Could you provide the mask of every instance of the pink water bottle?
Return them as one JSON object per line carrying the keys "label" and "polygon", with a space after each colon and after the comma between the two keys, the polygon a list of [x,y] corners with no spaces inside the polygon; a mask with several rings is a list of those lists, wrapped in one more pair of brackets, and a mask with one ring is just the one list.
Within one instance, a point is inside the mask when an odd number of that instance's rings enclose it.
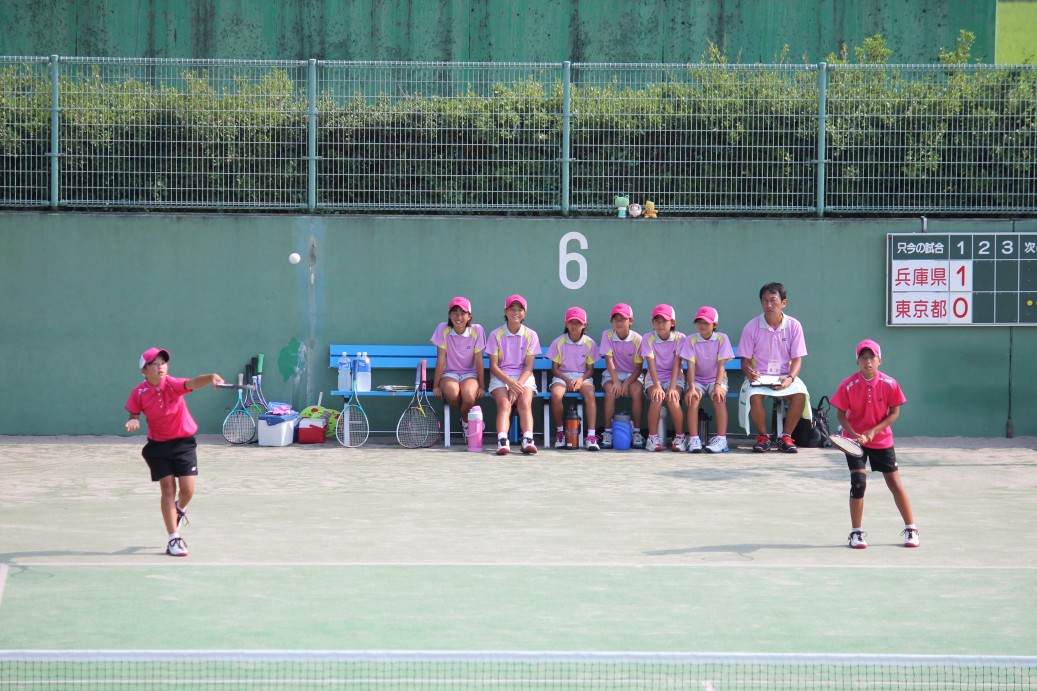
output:
{"label": "pink water bottle", "polygon": [[484,422],[482,412],[480,406],[473,406],[468,413],[467,447],[469,452],[481,452],[484,432]]}

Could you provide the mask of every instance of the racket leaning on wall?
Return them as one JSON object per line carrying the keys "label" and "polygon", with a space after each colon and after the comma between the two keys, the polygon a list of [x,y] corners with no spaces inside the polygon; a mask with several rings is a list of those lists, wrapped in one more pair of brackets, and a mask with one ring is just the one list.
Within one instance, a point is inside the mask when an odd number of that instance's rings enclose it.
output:
{"label": "racket leaning on wall", "polygon": [[245,444],[250,442],[257,434],[258,427],[256,422],[245,408],[242,392],[246,387],[243,382],[244,374],[238,374],[237,401],[225,419],[222,426],[222,433],[225,439],[232,444]]}
{"label": "racket leaning on wall", "polygon": [[344,408],[339,415],[335,430],[335,435],[341,445],[353,448],[362,446],[368,439],[370,431],[369,423],[366,413],[360,404],[357,392],[352,391]]}
{"label": "racket leaning on wall", "polygon": [[413,396],[401,415],[396,428],[396,437],[399,444],[406,448],[419,448],[425,445],[428,431],[426,419],[426,411],[423,410],[420,395],[421,371],[424,360],[416,368]]}
{"label": "racket leaning on wall", "polygon": [[264,359],[264,355],[261,353],[257,356],[256,373],[256,399],[264,409],[264,411],[268,409],[269,405],[262,389],[262,379]]}
{"label": "racket leaning on wall", "polygon": [[431,447],[437,444],[442,436],[440,423],[434,408],[428,398],[428,394],[426,361],[422,359],[421,366],[421,405],[423,410],[426,414],[426,421],[427,433],[424,447]]}

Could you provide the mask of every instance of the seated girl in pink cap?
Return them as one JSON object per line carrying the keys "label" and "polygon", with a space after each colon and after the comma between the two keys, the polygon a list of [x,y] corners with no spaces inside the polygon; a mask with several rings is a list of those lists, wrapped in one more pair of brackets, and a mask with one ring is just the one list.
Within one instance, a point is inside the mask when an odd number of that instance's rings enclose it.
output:
{"label": "seated girl in pink cap", "polygon": [[681,403],[684,382],[681,372],[680,348],[685,336],[677,330],[675,309],[667,303],[655,306],[652,315],[653,333],[643,336],[639,353],[646,363],[648,372],[645,389],[649,402],[648,418],[649,436],[646,448],[650,451],[662,451],[665,447],[665,440],[656,435],[662,405],[666,405],[674,425],[675,437],[670,448],[674,451],[687,451],[687,442],[683,430],[684,419]]}
{"label": "seated girl in pink cap", "polygon": [[688,435],[688,452],[699,453],[703,450],[704,440],[700,439],[698,432],[699,410],[703,398],[708,396],[712,403],[716,420],[717,435],[704,446],[707,453],[724,453],[729,451],[726,434],[728,421],[727,396],[729,388],[725,365],[734,355],[729,336],[717,330],[719,319],[717,309],[704,305],[696,314],[695,323],[698,333],[686,338],[681,346],[680,357],[687,363],[686,376],[687,391],[686,395]]}
{"label": "seated girl in pink cap", "polygon": [[496,425],[498,437],[497,455],[505,455],[511,452],[508,435],[513,407],[517,412],[522,433],[522,452],[526,454],[538,453],[533,438],[532,398],[538,393],[533,373],[535,358],[542,353],[538,333],[524,325],[527,304],[525,298],[516,294],[508,297],[505,302],[505,323],[490,333],[487,340],[491,377],[488,389],[497,406]]}
{"label": "seated girl in pink cap", "polygon": [[594,364],[598,358],[598,349],[593,339],[586,336],[587,315],[584,309],[575,306],[568,309],[565,315],[565,328],[562,335],[555,339],[548,348],[547,357],[552,361],[551,410],[556,426],[555,448],[564,448],[566,443],[563,425],[563,397],[568,392],[581,392],[584,402],[587,433],[584,447],[590,451],[598,451],[600,447],[595,429],[596,413],[596,402],[593,378]]}
{"label": "seated girl in pink cap", "polygon": [[604,331],[599,342],[599,354],[605,361],[606,368],[602,375],[602,387],[604,392],[602,448],[613,448],[612,425],[617,398],[628,396],[631,398],[631,415],[633,423],[632,448],[643,448],[644,442],[640,429],[643,411],[643,361],[639,353],[642,336],[631,329],[634,319],[631,305],[619,302],[611,310],[611,328]]}
{"label": "seated girl in pink cap", "polygon": [[459,409],[462,432],[467,443],[468,421],[468,412],[485,393],[484,377],[485,371],[483,356],[486,346],[486,337],[482,325],[472,323],[471,303],[465,297],[459,296],[452,299],[448,308],[448,321],[439,323],[429,340],[437,347],[437,358],[432,387],[434,395],[443,399],[446,404]]}

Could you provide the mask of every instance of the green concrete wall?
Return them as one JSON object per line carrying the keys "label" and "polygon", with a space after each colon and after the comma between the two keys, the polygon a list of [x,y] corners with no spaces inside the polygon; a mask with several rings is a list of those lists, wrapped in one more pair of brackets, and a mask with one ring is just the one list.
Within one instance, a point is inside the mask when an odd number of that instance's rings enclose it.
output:
{"label": "green concrete wall", "polygon": [[712,0],[704,3],[673,0],[533,0],[522,2],[491,0],[369,0],[365,2],[326,0],[271,2],[259,0],[4,0],[0,33],[0,55],[59,55],[106,57],[468,61],[699,62],[711,41],[725,47],[731,61],[773,63],[788,44],[790,62],[819,62],[846,42],[852,48],[876,33],[882,34],[894,52],[891,63],[935,63],[941,49],[952,49],[961,28],[977,34],[971,56],[992,64],[995,56],[996,0]]}
{"label": "green concrete wall", "polygon": [[[661,301],[674,304],[681,330],[691,330],[694,311],[704,303],[718,307],[724,329],[736,340],[744,323],[759,313],[758,287],[776,279],[789,289],[789,313],[804,322],[809,352],[802,374],[815,397],[828,393],[855,368],[853,346],[866,336],[883,344],[886,370],[901,381],[909,398],[896,429],[908,435],[1003,436],[1008,409],[1010,338],[1013,358],[1012,405],[1015,435],[1037,435],[1036,328],[885,328],[885,233],[917,231],[918,220],[710,219],[520,219],[477,217],[412,217],[0,212],[0,361],[1,434],[120,434],[126,396],[139,379],[138,354],[152,344],[172,350],[172,373],[187,376],[214,370],[229,378],[256,351],[266,354],[268,397],[302,406],[334,388],[334,372],[328,368],[328,345],[333,342],[425,343],[454,294],[471,297],[476,319],[490,330],[501,322],[505,296],[519,291],[529,299],[528,324],[539,332],[545,345],[561,332],[564,309],[576,303],[588,309],[595,339],[607,324],[609,307],[619,300],[634,305],[637,329],[648,329],[650,308]],[[216,433],[231,401],[229,394],[207,390],[191,396],[190,406],[205,433]],[[932,221],[929,232],[1037,232],[1037,221]],[[375,426],[392,426],[406,401],[392,398],[371,404]],[[376,383],[407,383],[408,374],[376,372]],[[584,257],[585,273],[576,260],[565,263],[566,253]],[[295,250],[305,259],[294,267],[286,259]]]}

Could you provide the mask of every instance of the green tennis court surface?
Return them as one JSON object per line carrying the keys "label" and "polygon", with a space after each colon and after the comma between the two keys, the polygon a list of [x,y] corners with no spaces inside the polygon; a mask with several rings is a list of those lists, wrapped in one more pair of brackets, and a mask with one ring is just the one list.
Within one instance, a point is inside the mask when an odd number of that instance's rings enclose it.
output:
{"label": "green tennis court surface", "polygon": [[759,455],[740,450],[720,456],[637,452],[541,452],[536,457],[477,455],[458,449],[408,451],[381,444],[350,451],[337,447],[233,448],[216,439],[202,439],[197,495],[182,533],[191,552],[184,560],[166,556],[156,488],[138,454],[142,441],[111,438],[4,439],[0,448],[0,649],[167,649],[667,651],[1034,655],[1033,623],[1037,608],[1037,439],[900,439],[898,447],[904,481],[914,505],[923,545],[914,551],[900,547],[902,525],[880,475],[870,474],[864,523],[871,547],[862,551],[846,549],[848,480],[842,455],[824,449]]}

